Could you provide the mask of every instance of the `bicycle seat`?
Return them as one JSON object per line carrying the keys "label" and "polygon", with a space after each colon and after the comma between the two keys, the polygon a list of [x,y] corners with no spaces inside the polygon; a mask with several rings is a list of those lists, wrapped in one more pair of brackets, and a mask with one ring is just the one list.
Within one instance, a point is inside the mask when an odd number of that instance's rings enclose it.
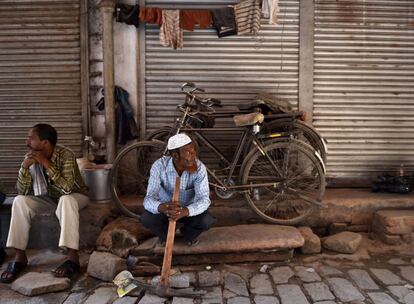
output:
{"label": "bicycle seat", "polygon": [[257,123],[262,123],[264,120],[264,115],[261,113],[247,113],[249,114],[235,115],[233,118],[234,121],[236,126],[244,126],[253,125]]}
{"label": "bicycle seat", "polygon": [[239,110],[249,110],[253,109],[258,106],[265,103],[262,101],[255,100],[246,103],[238,104],[237,106]]}

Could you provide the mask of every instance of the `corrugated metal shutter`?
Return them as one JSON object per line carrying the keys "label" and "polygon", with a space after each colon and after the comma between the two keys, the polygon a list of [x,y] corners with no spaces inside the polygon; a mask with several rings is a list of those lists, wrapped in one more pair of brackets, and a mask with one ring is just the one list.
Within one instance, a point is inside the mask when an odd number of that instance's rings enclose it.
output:
{"label": "corrugated metal shutter", "polygon": [[[145,91],[146,117],[145,125],[147,134],[161,126],[172,123],[178,112],[174,108],[183,101],[184,95],[180,93],[180,87],[182,83],[191,81],[201,88],[206,90],[205,96],[220,98],[229,110],[236,105],[253,99],[257,92],[262,91],[273,93],[297,105],[298,93],[299,20],[299,1],[292,1],[280,0],[280,8],[279,21],[277,25],[269,25],[267,20],[262,20],[261,29],[257,36],[234,36],[218,38],[214,29],[196,29],[192,32],[184,31],[184,46],[182,50],[174,50],[161,46],[159,39],[159,30],[156,26],[146,25],[145,36],[145,47],[141,46],[145,61],[145,82],[143,86]],[[146,6],[166,8],[192,8],[205,9],[238,3],[239,1],[165,1],[148,0]],[[233,135],[223,136],[215,139],[222,142],[218,145],[230,154],[236,143],[237,138]],[[216,126],[229,125],[230,120],[216,120]],[[212,138],[210,134],[206,136]]]}
{"label": "corrugated metal shutter", "polygon": [[328,175],[339,179],[357,179],[362,183],[383,172],[395,173],[401,163],[411,172],[414,168],[414,10],[414,1],[366,1],[361,0],[347,1],[326,1],[316,0],[315,5],[315,45],[314,68],[314,125],[329,140]]}
{"label": "corrugated metal shutter", "polygon": [[60,143],[71,148],[80,156],[81,151],[82,129],[80,82],[80,0],[22,0],[18,1],[4,0],[0,2],[0,181],[7,183],[10,189],[14,186],[20,164],[26,151],[25,140],[29,128],[38,122],[50,123],[58,129]]}

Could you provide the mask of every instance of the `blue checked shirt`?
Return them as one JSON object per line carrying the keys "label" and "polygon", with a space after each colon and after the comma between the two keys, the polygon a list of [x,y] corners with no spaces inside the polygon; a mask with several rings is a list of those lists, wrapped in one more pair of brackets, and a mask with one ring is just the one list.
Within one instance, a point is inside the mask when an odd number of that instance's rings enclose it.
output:
{"label": "blue checked shirt", "polygon": [[[171,156],[164,156],[156,161],[152,166],[146,195],[144,202],[144,208],[148,211],[154,214],[158,214],[158,208],[161,203],[166,203],[171,202],[175,186],[176,177],[179,176],[175,169]],[[198,215],[207,210],[211,202],[209,196],[209,192],[208,175],[204,164],[197,159],[197,172],[191,174],[185,170],[181,175],[180,194],[179,196],[180,206],[189,208],[189,216],[193,216]]]}

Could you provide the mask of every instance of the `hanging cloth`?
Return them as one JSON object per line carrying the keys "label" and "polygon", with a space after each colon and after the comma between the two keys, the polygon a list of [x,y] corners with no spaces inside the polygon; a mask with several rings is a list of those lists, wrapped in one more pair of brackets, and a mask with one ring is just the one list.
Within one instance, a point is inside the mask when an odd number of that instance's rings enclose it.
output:
{"label": "hanging cloth", "polygon": [[141,22],[148,23],[156,24],[161,27],[162,21],[162,11],[160,8],[150,7],[140,7],[139,14],[139,19]]}
{"label": "hanging cloth", "polygon": [[136,27],[140,26],[139,25],[139,6],[135,5],[119,4],[116,9],[116,21],[118,22],[125,23],[129,25],[133,25]]}
{"label": "hanging cloth", "polygon": [[235,17],[234,8],[232,7],[225,7],[223,8],[215,9],[211,10],[213,26],[216,30],[218,37],[224,37],[234,35],[238,34],[237,33],[237,27],[235,21]]}
{"label": "hanging cloth", "polygon": [[210,11],[206,10],[180,10],[180,25],[181,29],[187,30],[189,31],[193,31],[196,24],[197,25],[198,24],[201,29],[204,29],[210,27],[212,23],[212,19]]}
{"label": "hanging cloth", "polygon": [[237,27],[237,35],[256,35],[260,28],[261,6],[261,0],[245,0],[234,6],[235,16]]}
{"label": "hanging cloth", "polygon": [[277,23],[279,10],[278,0],[263,0],[262,5],[262,14],[263,18],[269,19],[269,24],[275,24]]}
{"label": "hanging cloth", "polygon": [[183,47],[183,32],[180,26],[180,10],[162,10],[162,24],[160,28],[159,38],[162,45],[165,46],[169,46],[175,49]]}
{"label": "hanging cloth", "polygon": [[46,195],[48,192],[48,184],[46,180],[45,176],[43,172],[43,166],[37,163],[34,164],[33,164],[29,167],[29,171],[32,177],[33,185],[32,183],[34,194],[35,196],[39,196]]}

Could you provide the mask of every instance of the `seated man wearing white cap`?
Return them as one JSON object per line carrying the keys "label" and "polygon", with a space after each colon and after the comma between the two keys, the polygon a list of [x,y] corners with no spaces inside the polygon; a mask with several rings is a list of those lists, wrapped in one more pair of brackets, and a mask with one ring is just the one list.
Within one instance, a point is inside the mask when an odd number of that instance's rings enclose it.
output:
{"label": "seated man wearing white cap", "polygon": [[[208,230],[214,223],[215,219],[207,210],[211,202],[209,196],[209,192],[208,175],[204,164],[196,158],[196,152],[194,144],[188,135],[182,133],[173,136],[169,139],[167,147],[171,156],[165,156],[155,161],[151,169],[149,181],[146,196],[144,200],[144,206],[145,210],[140,219],[143,225],[159,237],[161,244],[165,242],[168,230],[169,218],[173,218],[183,225],[180,230],[189,245],[194,245],[198,243],[197,237],[204,231]],[[181,182],[179,199],[180,203],[179,208],[169,203],[171,202],[175,186],[176,176],[180,176]]]}

